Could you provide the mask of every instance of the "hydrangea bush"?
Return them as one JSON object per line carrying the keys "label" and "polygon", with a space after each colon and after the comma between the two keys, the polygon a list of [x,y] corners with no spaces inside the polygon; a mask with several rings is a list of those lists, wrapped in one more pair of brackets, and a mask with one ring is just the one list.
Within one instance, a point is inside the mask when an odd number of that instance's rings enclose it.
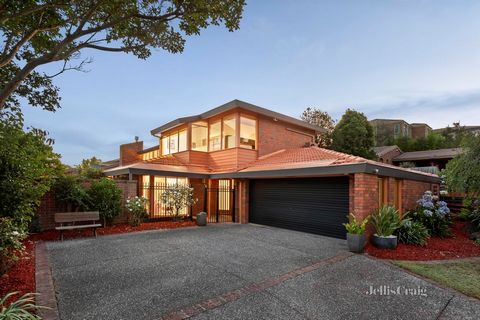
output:
{"label": "hydrangea bush", "polygon": [[148,199],[142,196],[140,197],[136,196],[130,198],[126,200],[125,206],[126,208],[129,212],[129,224],[133,226],[138,226],[147,215],[146,206],[148,203]]}
{"label": "hydrangea bush", "polygon": [[451,221],[450,209],[448,207],[446,201],[440,201],[437,196],[432,195],[431,191],[426,191],[422,197],[417,202],[417,209],[410,214],[410,216],[413,221],[422,223],[428,230],[431,236],[447,237],[451,235],[450,227]]}

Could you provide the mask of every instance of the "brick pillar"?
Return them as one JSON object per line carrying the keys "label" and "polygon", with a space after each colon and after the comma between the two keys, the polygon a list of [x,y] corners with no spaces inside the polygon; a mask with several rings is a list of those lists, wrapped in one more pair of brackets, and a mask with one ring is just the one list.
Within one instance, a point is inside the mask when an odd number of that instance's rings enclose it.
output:
{"label": "brick pillar", "polygon": [[242,224],[245,224],[249,222],[249,181],[247,180],[238,180],[237,198],[238,210],[238,219],[237,221]]}

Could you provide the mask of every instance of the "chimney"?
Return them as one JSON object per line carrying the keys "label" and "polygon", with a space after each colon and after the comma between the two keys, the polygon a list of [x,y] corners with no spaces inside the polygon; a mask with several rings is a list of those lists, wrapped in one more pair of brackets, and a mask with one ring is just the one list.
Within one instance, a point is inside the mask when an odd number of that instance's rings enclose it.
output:
{"label": "chimney", "polygon": [[120,161],[119,166],[123,166],[134,163],[140,161],[141,157],[138,153],[139,152],[143,150],[143,141],[138,141],[138,139],[136,139],[136,141],[131,143],[125,144],[120,145],[120,158],[119,156]]}

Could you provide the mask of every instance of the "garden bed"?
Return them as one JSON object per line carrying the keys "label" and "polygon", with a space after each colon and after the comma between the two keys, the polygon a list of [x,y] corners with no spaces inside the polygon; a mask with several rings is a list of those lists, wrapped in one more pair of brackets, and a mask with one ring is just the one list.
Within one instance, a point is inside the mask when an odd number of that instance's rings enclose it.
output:
{"label": "garden bed", "polygon": [[[8,293],[17,291],[21,294],[35,292],[35,241],[46,241],[59,240],[60,234],[57,230],[50,230],[40,233],[31,235],[24,241],[25,251],[23,255],[11,269],[7,271],[4,275],[0,276],[0,298]],[[195,222],[189,221],[178,222],[166,221],[154,222],[144,223],[136,227],[125,224],[116,225],[97,229],[98,235],[116,234],[148,230],[171,229],[195,226]],[[92,237],[92,230],[70,230],[64,232],[64,239],[69,239],[85,237]]]}
{"label": "garden bed", "polygon": [[464,230],[465,226],[465,223],[460,221],[455,221],[451,229],[454,236],[446,238],[431,237],[425,247],[412,245],[399,244],[395,250],[381,249],[374,247],[372,244],[368,243],[365,248],[365,252],[372,256],[384,259],[399,260],[422,261],[435,260],[454,259],[472,257],[480,257],[480,245],[475,244],[468,236]]}
{"label": "garden bed", "polygon": [[4,274],[0,278],[0,298],[11,292],[18,292],[22,295],[31,292],[35,292],[36,288],[35,283],[35,242],[28,239],[24,241],[25,248],[25,252],[13,266]]}

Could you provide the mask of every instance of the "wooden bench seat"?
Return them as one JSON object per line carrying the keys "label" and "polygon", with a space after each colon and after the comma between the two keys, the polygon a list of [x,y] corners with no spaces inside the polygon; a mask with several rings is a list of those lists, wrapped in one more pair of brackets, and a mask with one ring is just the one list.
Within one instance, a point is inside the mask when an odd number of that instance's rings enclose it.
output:
{"label": "wooden bench seat", "polygon": [[103,226],[97,222],[99,219],[99,212],[68,212],[64,213],[55,213],[55,222],[61,225],[54,228],[60,231],[60,239],[63,240],[63,231],[66,230],[82,229],[89,228],[93,228],[93,235],[97,237],[96,228]]}

